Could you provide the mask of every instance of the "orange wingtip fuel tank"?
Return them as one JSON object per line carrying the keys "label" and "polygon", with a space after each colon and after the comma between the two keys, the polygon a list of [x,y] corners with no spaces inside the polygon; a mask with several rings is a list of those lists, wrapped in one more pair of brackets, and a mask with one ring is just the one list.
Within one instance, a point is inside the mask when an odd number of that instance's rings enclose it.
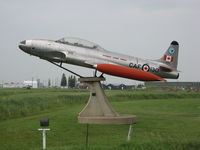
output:
{"label": "orange wingtip fuel tank", "polygon": [[100,71],[107,74],[117,76],[126,78],[131,79],[142,81],[166,81],[166,80],[162,78],[151,73],[136,69],[132,68],[110,64],[98,64],[96,67],[98,71]]}

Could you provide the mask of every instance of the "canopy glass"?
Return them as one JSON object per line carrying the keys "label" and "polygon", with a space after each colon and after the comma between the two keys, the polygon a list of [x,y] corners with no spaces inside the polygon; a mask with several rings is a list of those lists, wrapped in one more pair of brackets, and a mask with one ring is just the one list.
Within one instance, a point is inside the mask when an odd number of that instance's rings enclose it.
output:
{"label": "canopy glass", "polygon": [[92,49],[101,50],[105,50],[97,44],[94,43],[89,41],[77,38],[62,38],[56,41],[57,42],[62,43],[64,44],[76,46],[81,47]]}

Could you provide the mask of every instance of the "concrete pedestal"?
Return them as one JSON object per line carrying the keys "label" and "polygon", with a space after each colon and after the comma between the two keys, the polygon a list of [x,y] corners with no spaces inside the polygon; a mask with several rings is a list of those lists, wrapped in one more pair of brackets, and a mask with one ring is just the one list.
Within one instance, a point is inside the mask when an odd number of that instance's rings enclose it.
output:
{"label": "concrete pedestal", "polygon": [[88,102],[84,109],[79,113],[78,120],[79,123],[88,124],[131,124],[136,123],[136,116],[132,115],[121,115],[116,112],[112,107],[107,98],[101,86],[101,81],[105,81],[105,78],[94,77],[90,77],[88,78],[79,78],[79,81],[82,82],[86,83],[89,86],[90,90],[90,97]]}

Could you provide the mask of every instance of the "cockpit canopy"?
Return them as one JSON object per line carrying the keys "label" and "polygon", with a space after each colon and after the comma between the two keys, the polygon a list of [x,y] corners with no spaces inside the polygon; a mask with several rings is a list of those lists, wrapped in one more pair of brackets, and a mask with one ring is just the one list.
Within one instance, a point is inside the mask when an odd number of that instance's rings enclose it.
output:
{"label": "cockpit canopy", "polygon": [[70,45],[81,47],[92,49],[100,50],[104,50],[103,48],[96,44],[92,42],[85,40],[77,38],[61,38],[61,39],[54,41],[56,42],[65,44]]}

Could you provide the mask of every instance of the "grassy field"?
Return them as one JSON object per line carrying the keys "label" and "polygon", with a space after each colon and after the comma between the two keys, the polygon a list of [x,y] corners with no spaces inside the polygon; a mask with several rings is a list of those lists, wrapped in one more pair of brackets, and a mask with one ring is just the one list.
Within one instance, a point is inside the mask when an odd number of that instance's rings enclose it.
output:
{"label": "grassy field", "polygon": [[[125,114],[133,114],[138,116],[138,123],[134,125],[133,137],[129,143],[126,140],[129,125],[90,125],[89,130],[89,149],[92,150],[173,150],[200,150],[200,92],[169,91],[141,91],[125,90],[123,91],[105,91],[114,108],[120,113]],[[85,149],[85,145],[86,125],[77,123],[77,115],[83,108],[89,97],[89,92],[86,90],[50,89],[33,89],[29,90],[25,89],[0,89],[0,150],[37,150],[41,149],[41,133],[37,130],[39,127],[39,119],[45,117],[50,118],[50,125],[51,131],[48,132],[47,141],[47,150],[80,150]]]}

